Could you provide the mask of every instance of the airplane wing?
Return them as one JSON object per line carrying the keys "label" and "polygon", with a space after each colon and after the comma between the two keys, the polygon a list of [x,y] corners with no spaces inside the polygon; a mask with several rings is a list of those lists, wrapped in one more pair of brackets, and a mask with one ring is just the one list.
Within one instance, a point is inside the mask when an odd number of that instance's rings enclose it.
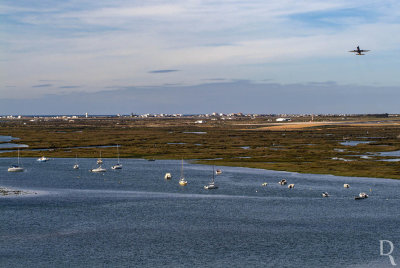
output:
{"label": "airplane wing", "polygon": [[367,52],[371,50],[369,50],[360,50],[360,52]]}
{"label": "airplane wing", "polygon": [[357,50],[353,50],[351,51],[347,51],[350,52],[359,52]]}

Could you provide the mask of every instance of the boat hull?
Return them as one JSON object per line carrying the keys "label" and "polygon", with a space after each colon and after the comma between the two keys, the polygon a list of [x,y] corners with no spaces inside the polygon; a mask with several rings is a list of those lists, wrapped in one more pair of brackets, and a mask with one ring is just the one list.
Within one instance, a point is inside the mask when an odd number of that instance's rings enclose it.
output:
{"label": "boat hull", "polygon": [[106,169],[102,168],[98,168],[90,170],[92,172],[98,173],[102,172],[106,172]]}
{"label": "boat hull", "polygon": [[218,186],[214,185],[208,185],[204,186],[204,189],[208,190],[217,189],[218,189]]}
{"label": "boat hull", "polygon": [[112,167],[113,170],[119,169],[122,169],[122,165],[118,164],[113,166]]}
{"label": "boat hull", "polygon": [[23,172],[24,170],[24,168],[20,167],[10,167],[9,169],[8,167],[8,172]]}

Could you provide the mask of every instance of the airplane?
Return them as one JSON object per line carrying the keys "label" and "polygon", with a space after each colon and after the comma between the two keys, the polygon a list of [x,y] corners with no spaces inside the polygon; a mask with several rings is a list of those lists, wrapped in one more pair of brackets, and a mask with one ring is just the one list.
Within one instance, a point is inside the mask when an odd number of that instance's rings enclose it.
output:
{"label": "airplane", "polygon": [[361,52],[367,52],[371,50],[361,50],[358,45],[356,50],[348,51],[351,52],[356,53],[356,55],[366,55]]}

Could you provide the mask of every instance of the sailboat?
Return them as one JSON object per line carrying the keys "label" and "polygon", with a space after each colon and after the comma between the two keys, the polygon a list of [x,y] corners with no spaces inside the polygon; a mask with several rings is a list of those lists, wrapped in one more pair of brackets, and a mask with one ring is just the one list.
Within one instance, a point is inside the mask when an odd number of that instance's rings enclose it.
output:
{"label": "sailboat", "polygon": [[120,164],[119,151],[119,145],[117,145],[118,162],[118,163],[112,166],[112,169],[122,169],[122,164]]}
{"label": "sailboat", "polygon": [[76,154],[76,159],[75,163],[73,167],[73,169],[79,169],[79,165],[77,161],[77,156]]}
{"label": "sailboat", "polygon": [[24,170],[24,168],[20,166],[20,161],[19,152],[19,148],[18,151],[18,164],[16,165],[12,165],[8,168],[8,172],[23,172]]}
{"label": "sailboat", "polygon": [[101,150],[100,152],[100,156],[97,161],[97,164],[101,165],[103,162],[101,156]]}
{"label": "sailboat", "polygon": [[182,158],[181,172],[181,176],[179,181],[179,185],[184,186],[188,185],[187,184],[187,182],[184,177],[183,172],[183,160]]}
{"label": "sailboat", "polygon": [[213,168],[213,173],[212,180],[208,185],[204,186],[204,189],[209,190],[214,189],[218,189],[218,187],[215,183],[215,176],[214,165]]}

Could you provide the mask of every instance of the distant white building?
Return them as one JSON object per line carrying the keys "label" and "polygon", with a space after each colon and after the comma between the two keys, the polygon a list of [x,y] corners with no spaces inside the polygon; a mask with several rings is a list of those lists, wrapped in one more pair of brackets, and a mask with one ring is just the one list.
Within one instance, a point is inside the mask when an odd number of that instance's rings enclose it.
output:
{"label": "distant white building", "polygon": [[276,121],[279,122],[289,122],[292,120],[289,118],[277,118]]}

